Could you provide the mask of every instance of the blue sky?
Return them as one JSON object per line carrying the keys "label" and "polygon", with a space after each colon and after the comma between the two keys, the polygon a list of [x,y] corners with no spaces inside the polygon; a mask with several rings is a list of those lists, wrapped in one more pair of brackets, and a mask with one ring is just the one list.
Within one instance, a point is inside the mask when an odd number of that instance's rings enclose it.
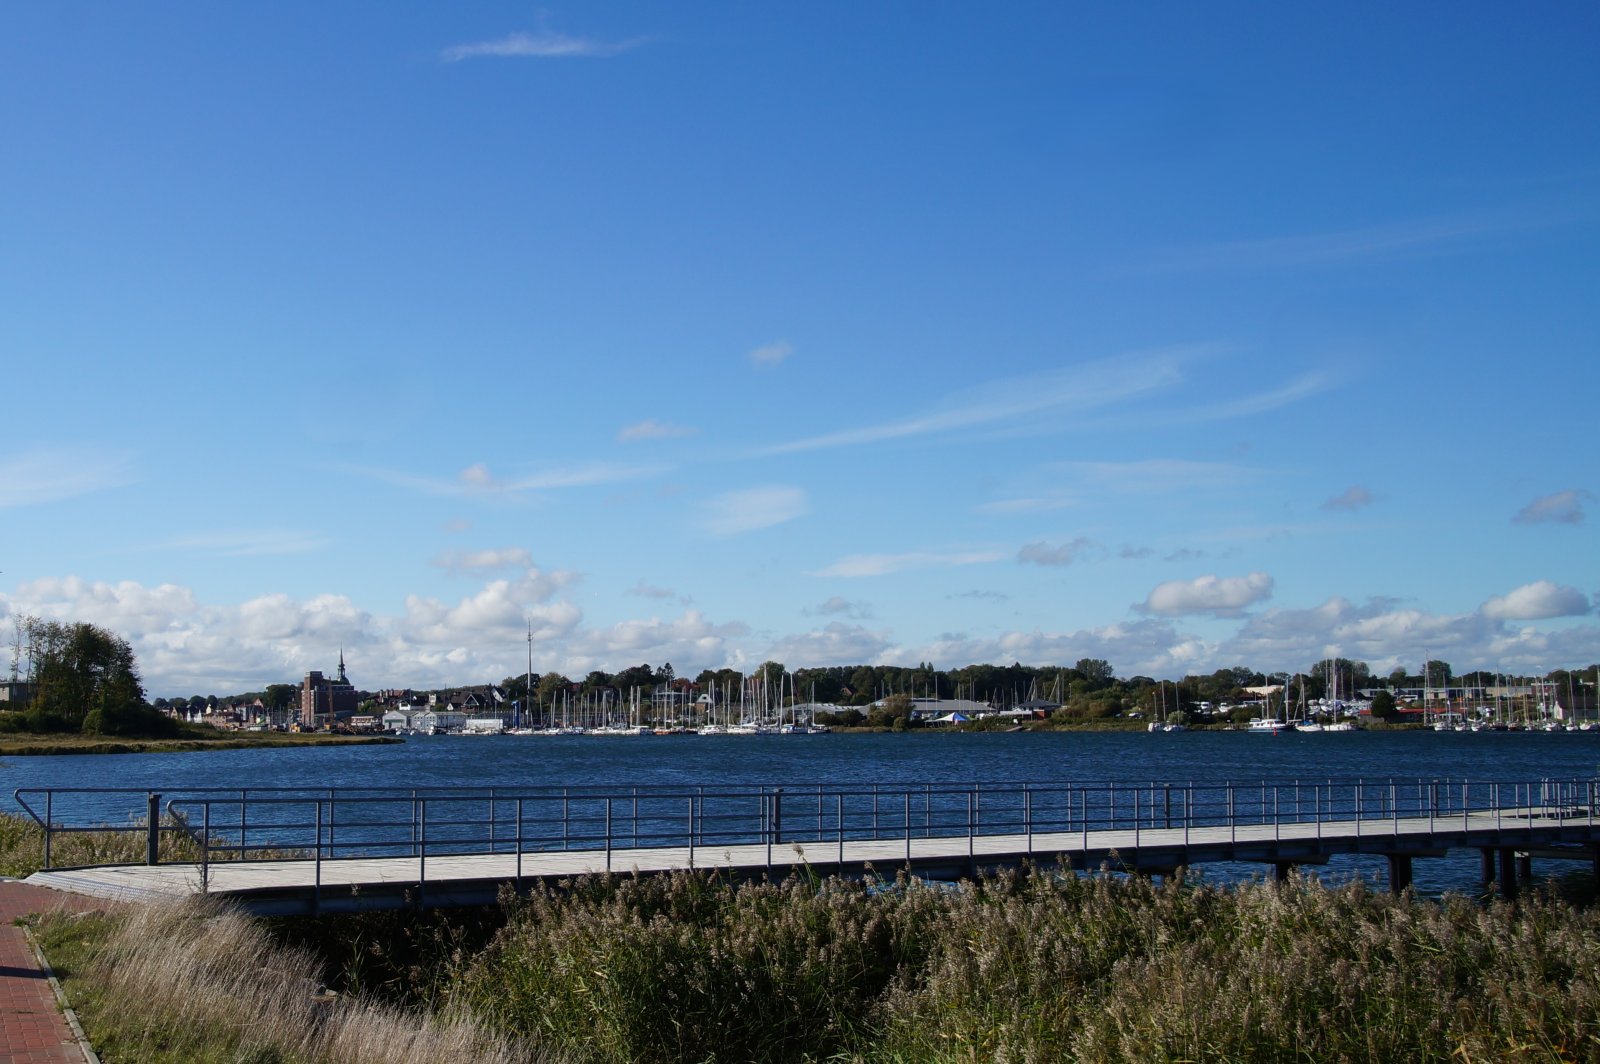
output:
{"label": "blue sky", "polygon": [[1600,446],[1600,10],[1588,4],[1407,6],[1146,5],[1133,12],[1074,7],[589,5],[480,5],[11,5],[0,13],[0,322],[7,430],[0,438],[0,611],[105,623],[134,641],[152,694],[240,691],[333,665],[341,645],[358,684],[429,687],[520,673],[533,624],[535,667],[571,673],[671,661],[680,673],[724,665],[1111,661],[1119,673],[1170,677],[1237,664],[1293,670],[1334,652],[1388,668],[1434,655],[1464,669],[1542,670],[1600,660],[1596,519]]}

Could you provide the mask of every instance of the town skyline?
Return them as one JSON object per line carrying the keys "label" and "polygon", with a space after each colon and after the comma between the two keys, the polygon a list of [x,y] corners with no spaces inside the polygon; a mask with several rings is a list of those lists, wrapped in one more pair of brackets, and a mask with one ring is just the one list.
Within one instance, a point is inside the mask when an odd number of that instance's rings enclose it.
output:
{"label": "town skyline", "polygon": [[330,666],[341,646],[354,674],[420,690],[496,680],[532,668],[576,677],[653,660],[690,674],[721,667],[1110,662],[1118,674],[1170,679],[1239,665],[1274,673],[1332,656],[1416,671],[1424,660],[1537,675],[1600,661],[1596,454],[1600,456],[1600,129],[1600,11],[1569,3],[1530,19],[1494,5],[1263,12],[1247,5],[1084,12],[1033,4],[998,12],[678,9],[623,3],[544,11],[495,2],[460,11],[357,5],[141,11],[62,6],[7,11],[0,40],[0,108],[14,142],[5,250],[8,432],[0,447],[0,624],[28,616],[102,624],[134,646],[151,697],[249,690]]}

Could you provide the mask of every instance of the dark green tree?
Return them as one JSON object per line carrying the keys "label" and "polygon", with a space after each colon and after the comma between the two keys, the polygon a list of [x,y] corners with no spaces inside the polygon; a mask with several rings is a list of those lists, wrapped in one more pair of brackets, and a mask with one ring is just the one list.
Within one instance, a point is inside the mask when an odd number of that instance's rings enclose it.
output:
{"label": "dark green tree", "polygon": [[125,639],[90,623],[35,622],[36,639],[31,650],[35,692],[28,714],[32,726],[39,730],[78,731],[118,734],[162,729],[157,724],[167,720],[147,706],[133,651]]}

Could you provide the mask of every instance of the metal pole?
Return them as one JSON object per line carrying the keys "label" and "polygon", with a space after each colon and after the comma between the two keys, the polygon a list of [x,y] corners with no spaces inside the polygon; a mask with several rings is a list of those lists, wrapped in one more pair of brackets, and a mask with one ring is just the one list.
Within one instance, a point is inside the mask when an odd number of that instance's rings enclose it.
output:
{"label": "metal pole", "polygon": [[688,862],[690,870],[694,870],[695,814],[695,798],[691,796],[687,798],[688,806]]}
{"label": "metal pole", "polygon": [[1033,851],[1033,832],[1031,802],[1032,789],[1025,786],[1023,794],[1024,802],[1024,825],[1027,849],[1027,853],[1031,856]]}
{"label": "metal pole", "polygon": [[781,845],[782,841],[782,806],[783,788],[775,788],[772,798],[772,835],[776,844]]}
{"label": "metal pole", "polygon": [[53,830],[53,818],[52,807],[53,791],[47,789],[45,801],[44,865],[44,869],[48,870],[52,867],[51,854]]}
{"label": "metal pole", "polygon": [[835,794],[836,802],[836,825],[838,833],[838,862],[841,872],[844,860],[844,824],[843,793]]}
{"label": "metal pole", "polygon": [[523,806],[524,798],[519,795],[515,800],[516,838],[514,842],[515,854],[515,886],[520,895],[522,887],[523,833]]}
{"label": "metal pole", "polygon": [[610,874],[612,866],[611,852],[612,848],[612,798],[608,796],[604,799],[605,803],[605,846],[606,872]]}
{"label": "metal pole", "polygon": [[425,796],[420,803],[419,834],[419,868],[418,909],[422,908],[425,894],[426,870],[426,837],[427,815],[427,800]]}
{"label": "metal pole", "polygon": [[201,882],[203,895],[209,893],[209,853],[210,817],[211,805],[210,800],[206,799],[203,804],[202,825]]}
{"label": "metal pole", "polygon": [[905,848],[905,857],[908,867],[911,861],[911,792],[908,790],[903,793],[904,803]]}
{"label": "metal pole", "polygon": [[320,911],[320,895],[322,852],[321,842],[322,834],[322,805],[320,801],[314,800],[315,808],[315,823],[317,836],[315,849],[313,905],[313,915]]}
{"label": "metal pole", "polygon": [[159,847],[160,825],[159,805],[161,796],[154,792],[148,792],[147,796],[146,855],[146,865],[153,866],[159,864]]}

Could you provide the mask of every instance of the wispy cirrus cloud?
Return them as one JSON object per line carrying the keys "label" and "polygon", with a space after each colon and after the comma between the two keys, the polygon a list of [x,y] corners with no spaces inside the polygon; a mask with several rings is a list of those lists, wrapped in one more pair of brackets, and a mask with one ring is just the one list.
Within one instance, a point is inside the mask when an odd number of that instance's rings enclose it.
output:
{"label": "wispy cirrus cloud", "polygon": [[801,516],[809,511],[809,504],[804,490],[791,486],[766,486],[726,492],[706,502],[702,514],[702,526],[714,535],[732,536],[781,524]]}
{"label": "wispy cirrus cloud", "polygon": [[1253,480],[1259,474],[1251,468],[1231,463],[1170,459],[1146,459],[1126,462],[1063,462],[1046,465],[1030,478],[1033,491],[980,504],[978,510],[990,513],[1021,513],[1057,510],[1076,505],[1085,498],[1101,498],[1109,492],[1128,495],[1165,494],[1199,488],[1231,487]]}
{"label": "wispy cirrus cloud", "polygon": [[1559,524],[1577,524],[1583,522],[1586,516],[1582,502],[1593,497],[1587,491],[1570,489],[1536,499],[1525,506],[1512,518],[1513,523],[1522,524],[1554,523]]}
{"label": "wispy cirrus cloud", "polygon": [[476,58],[609,58],[645,44],[648,38],[638,37],[615,41],[605,41],[553,32],[542,31],[537,33],[514,32],[500,39],[454,45],[441,50],[441,59],[452,63]]}
{"label": "wispy cirrus cloud", "polygon": [[841,616],[851,619],[870,619],[873,614],[871,606],[866,602],[848,600],[840,596],[833,596],[816,606],[801,611],[806,615]]}
{"label": "wispy cirrus cloud", "polygon": [[1063,415],[1101,409],[1177,385],[1183,380],[1183,364],[1211,350],[1197,346],[1129,354],[1038,374],[995,381],[950,396],[934,408],[912,417],[813,436],[767,447],[756,453],[764,456],[868,444],[982,428],[1049,413]]}
{"label": "wispy cirrus cloud", "polygon": [[970,551],[916,551],[900,553],[862,554],[849,555],[812,574],[816,576],[853,578],[879,576],[912,569],[942,568],[991,563],[1006,558],[1006,552],[994,550],[974,550]]}
{"label": "wispy cirrus cloud", "polygon": [[453,478],[416,474],[382,468],[345,466],[344,471],[402,488],[433,496],[487,500],[513,500],[550,491],[615,483],[644,478],[669,471],[672,466],[657,464],[628,465],[593,462],[569,467],[554,467],[531,473],[506,477],[496,475],[482,462],[463,467]]}
{"label": "wispy cirrus cloud", "polygon": [[624,427],[618,432],[617,441],[623,443],[693,437],[700,431],[694,427],[661,422],[651,418]]}
{"label": "wispy cirrus cloud", "polygon": [[1146,266],[1157,271],[1254,270],[1316,267],[1446,250],[1462,243],[1552,228],[1585,217],[1579,212],[1562,208],[1513,208],[1488,209],[1449,217],[1408,220],[1315,233],[1220,242],[1183,248],[1170,248],[1152,257]]}
{"label": "wispy cirrus cloud", "polygon": [[633,587],[628,589],[625,593],[632,596],[650,599],[662,600],[679,598],[678,594],[672,589],[648,584],[641,578]]}
{"label": "wispy cirrus cloud", "polygon": [[1363,508],[1374,502],[1372,493],[1364,487],[1356,485],[1349,488],[1341,494],[1328,499],[1321,505],[1321,509],[1328,511],[1351,511]]}
{"label": "wispy cirrus cloud", "polygon": [[126,453],[85,448],[44,448],[29,450],[0,460],[0,509],[47,504],[106,489],[123,486],[135,482],[130,458]]}
{"label": "wispy cirrus cloud", "polygon": [[758,366],[771,368],[780,364],[789,358],[794,352],[793,346],[787,341],[780,340],[757,347],[750,351],[747,356],[751,362]]}
{"label": "wispy cirrus cloud", "polygon": [[504,569],[530,569],[534,567],[533,559],[527,550],[522,548],[501,548],[470,551],[449,551],[436,556],[431,564],[457,574],[467,574]]}
{"label": "wispy cirrus cloud", "polygon": [[155,551],[177,551],[228,557],[287,555],[309,553],[326,548],[328,539],[314,533],[288,529],[251,529],[189,534],[151,544],[147,549]]}
{"label": "wispy cirrus cloud", "polygon": [[1030,563],[1042,566],[1067,566],[1078,560],[1090,551],[1096,549],[1097,545],[1087,538],[1080,537],[1060,544],[1052,544],[1042,541],[1027,544],[1018,551],[1017,560],[1021,563]]}

